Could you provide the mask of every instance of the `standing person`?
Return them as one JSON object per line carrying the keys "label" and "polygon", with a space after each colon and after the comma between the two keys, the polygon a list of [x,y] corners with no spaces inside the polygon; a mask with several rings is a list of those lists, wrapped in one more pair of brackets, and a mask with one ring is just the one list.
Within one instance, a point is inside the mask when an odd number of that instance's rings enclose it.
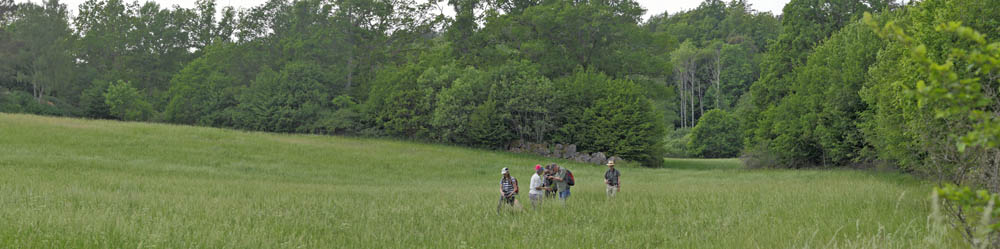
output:
{"label": "standing person", "polygon": [[503,168],[501,172],[503,176],[500,182],[500,189],[502,196],[504,202],[510,205],[515,207],[519,207],[520,205],[515,197],[519,190],[516,178],[510,176],[508,168]]}
{"label": "standing person", "polygon": [[551,198],[556,196],[557,190],[554,185],[554,181],[550,178],[554,173],[553,164],[550,164],[545,167],[543,178],[543,184],[545,188],[545,197]]}
{"label": "standing person", "polygon": [[620,191],[620,172],[614,168],[616,162],[609,160],[607,163],[608,169],[605,174],[605,183],[607,187],[607,196],[610,198],[614,198],[616,194]]}
{"label": "standing person", "polygon": [[568,199],[570,195],[570,187],[568,182],[570,177],[569,174],[570,174],[568,169],[560,167],[557,165],[553,165],[554,175],[548,177],[553,180],[558,191],[558,195],[560,200],[564,201]]}
{"label": "standing person", "polygon": [[535,174],[531,176],[530,185],[529,198],[531,202],[533,208],[540,207],[542,200],[545,188],[543,185],[542,175],[544,174],[544,168],[540,165],[535,165]]}

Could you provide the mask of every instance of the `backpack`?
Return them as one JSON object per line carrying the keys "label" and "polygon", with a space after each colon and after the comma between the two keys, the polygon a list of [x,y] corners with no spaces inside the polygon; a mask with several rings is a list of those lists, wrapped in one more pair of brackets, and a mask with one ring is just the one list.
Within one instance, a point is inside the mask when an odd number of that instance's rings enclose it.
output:
{"label": "backpack", "polygon": [[567,169],[567,176],[566,183],[570,186],[574,186],[575,184],[575,179],[572,173],[572,172]]}
{"label": "backpack", "polygon": [[514,187],[515,185],[514,189],[514,193],[517,194],[519,193],[519,189],[518,182],[516,179],[517,178],[511,177],[511,178],[513,182]]}

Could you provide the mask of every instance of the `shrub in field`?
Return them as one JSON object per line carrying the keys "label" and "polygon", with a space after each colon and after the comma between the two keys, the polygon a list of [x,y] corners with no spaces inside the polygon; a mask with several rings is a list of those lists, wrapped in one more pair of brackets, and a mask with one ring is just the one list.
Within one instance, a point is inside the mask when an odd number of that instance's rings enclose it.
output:
{"label": "shrub in field", "polygon": [[676,128],[665,135],[663,144],[665,152],[665,156],[670,157],[676,158],[680,158],[689,157],[689,154],[687,152],[687,144],[689,143],[691,135],[690,134],[691,128]]}
{"label": "shrub in field", "polygon": [[951,227],[960,228],[963,238],[975,248],[1000,248],[1000,208],[995,207],[1000,199],[1000,195],[983,190],[973,191],[968,187],[959,187],[949,184],[943,187],[934,188],[934,204],[936,209],[943,207],[945,212],[953,217]]}
{"label": "shrub in field", "polygon": [[688,154],[696,157],[711,158],[717,158],[734,157],[738,155],[743,146],[739,126],[739,122],[735,116],[721,109],[716,109],[708,112],[700,118],[698,123],[691,131],[690,139],[687,145]]}

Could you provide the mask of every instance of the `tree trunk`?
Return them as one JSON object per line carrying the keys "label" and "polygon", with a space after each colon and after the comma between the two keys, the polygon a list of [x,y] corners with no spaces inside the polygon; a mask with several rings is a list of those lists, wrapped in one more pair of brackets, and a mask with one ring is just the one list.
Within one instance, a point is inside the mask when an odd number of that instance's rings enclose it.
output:
{"label": "tree trunk", "polygon": [[716,96],[716,105],[715,105],[717,109],[721,109],[720,103],[721,91],[721,85],[720,87],[721,81],[721,49],[716,49],[716,56],[715,60],[716,64],[715,69]]}
{"label": "tree trunk", "polygon": [[352,52],[350,52],[349,51],[347,68],[348,68],[346,84],[345,88],[345,92],[349,92],[351,87],[352,87],[352,83],[354,70],[354,60],[353,49],[352,47]]}
{"label": "tree trunk", "polygon": [[689,107],[690,113],[689,118],[689,127],[694,127],[697,122],[696,109],[695,97],[697,94],[697,80],[696,73],[697,65],[694,60],[689,62],[688,79],[689,86],[687,87],[690,89],[689,100]]}

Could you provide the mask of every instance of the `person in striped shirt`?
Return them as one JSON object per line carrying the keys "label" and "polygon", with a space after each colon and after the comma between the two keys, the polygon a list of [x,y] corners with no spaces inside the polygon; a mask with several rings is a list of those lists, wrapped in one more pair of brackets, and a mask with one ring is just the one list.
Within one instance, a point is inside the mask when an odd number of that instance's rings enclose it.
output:
{"label": "person in striped shirt", "polygon": [[504,202],[515,207],[519,207],[520,205],[515,197],[519,190],[516,178],[510,176],[509,169],[507,168],[502,168],[502,174],[503,176],[500,182],[501,192]]}

